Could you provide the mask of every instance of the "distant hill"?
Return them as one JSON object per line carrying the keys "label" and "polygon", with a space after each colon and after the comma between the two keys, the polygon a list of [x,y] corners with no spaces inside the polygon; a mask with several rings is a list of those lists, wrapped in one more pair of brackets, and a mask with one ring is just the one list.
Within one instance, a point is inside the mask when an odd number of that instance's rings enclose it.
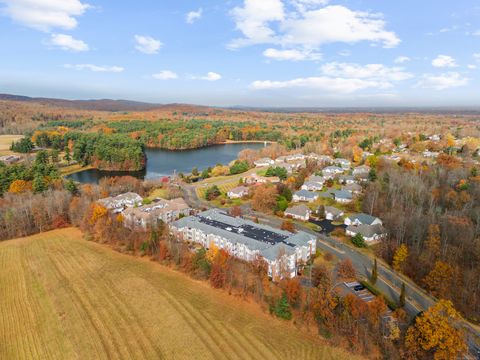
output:
{"label": "distant hill", "polygon": [[39,103],[40,104],[82,110],[105,111],[144,111],[162,108],[162,104],[156,104],[141,102],[126,100],[98,99],[99,100],[71,100],[35,97],[31,97],[7,94],[0,94],[0,100],[16,101],[23,102]]}

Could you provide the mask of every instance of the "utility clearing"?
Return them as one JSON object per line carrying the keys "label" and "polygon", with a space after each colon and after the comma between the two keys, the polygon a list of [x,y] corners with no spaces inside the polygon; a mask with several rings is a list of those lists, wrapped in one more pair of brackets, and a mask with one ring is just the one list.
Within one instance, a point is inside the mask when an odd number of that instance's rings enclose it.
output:
{"label": "utility clearing", "polygon": [[296,330],[291,324],[275,319],[260,311],[256,305],[244,302],[183,275],[154,263],[114,252],[110,248],[84,240],[79,229],[67,228],[0,243],[0,359],[224,359],[353,359],[352,355],[327,345],[318,338]]}

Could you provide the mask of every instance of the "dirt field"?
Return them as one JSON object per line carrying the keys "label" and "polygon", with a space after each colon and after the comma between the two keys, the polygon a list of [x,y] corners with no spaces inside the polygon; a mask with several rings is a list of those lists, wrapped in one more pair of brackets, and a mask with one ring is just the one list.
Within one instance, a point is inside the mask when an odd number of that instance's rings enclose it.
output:
{"label": "dirt field", "polygon": [[159,265],[117,253],[106,247],[83,240],[79,230],[70,228],[0,243],[0,359],[159,359],[164,358],[191,359],[254,359],[353,359],[354,357],[298,332],[291,326],[262,313],[255,305],[240,302],[228,295],[210,288],[207,284],[195,281]]}

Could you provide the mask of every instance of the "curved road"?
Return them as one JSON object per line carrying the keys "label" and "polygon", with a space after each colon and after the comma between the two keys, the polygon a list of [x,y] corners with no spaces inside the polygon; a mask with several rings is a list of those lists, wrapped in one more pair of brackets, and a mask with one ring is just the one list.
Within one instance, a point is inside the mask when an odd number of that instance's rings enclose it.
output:
{"label": "curved road", "polygon": [[[408,278],[391,270],[389,266],[379,259],[377,259],[378,278],[375,286],[394,301],[398,301],[400,294],[401,285],[405,282],[406,294],[406,304],[404,308],[412,318],[421,312],[426,310],[437,301],[424,290],[415,284]],[[314,231],[307,227],[300,224],[296,224],[298,229],[318,236],[317,246],[322,249],[330,252],[341,259],[349,258],[357,270],[358,276],[365,279],[370,277],[373,264],[373,258],[333,238]],[[209,203],[203,200],[198,198],[196,191],[197,184],[182,184],[181,186],[184,191],[185,199],[189,205],[198,208],[206,208],[210,207]],[[469,343],[470,352],[474,354],[475,358],[480,359],[480,347],[477,340],[480,336],[480,328],[477,326],[465,321],[464,327],[469,335],[468,343]],[[249,218],[257,217],[263,223],[276,227],[280,227],[282,219],[253,211],[249,206],[243,206],[244,217]]]}

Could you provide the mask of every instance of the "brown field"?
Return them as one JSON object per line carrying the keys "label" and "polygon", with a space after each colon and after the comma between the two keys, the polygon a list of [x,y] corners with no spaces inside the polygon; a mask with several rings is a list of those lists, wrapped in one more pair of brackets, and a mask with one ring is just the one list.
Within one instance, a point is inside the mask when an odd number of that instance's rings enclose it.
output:
{"label": "brown field", "polygon": [[236,300],[233,296],[211,289],[207,284],[195,281],[159,265],[117,253],[106,247],[83,240],[79,230],[70,228],[0,243],[0,359],[139,359],[184,358],[207,359],[213,358],[240,359],[345,359],[354,357],[341,350],[327,346],[316,337],[301,333],[291,325],[270,317],[252,304]]}
{"label": "brown field", "polygon": [[13,141],[16,141],[24,137],[22,136],[24,135],[0,135],[0,155],[7,155],[13,153],[10,149],[10,147]]}

